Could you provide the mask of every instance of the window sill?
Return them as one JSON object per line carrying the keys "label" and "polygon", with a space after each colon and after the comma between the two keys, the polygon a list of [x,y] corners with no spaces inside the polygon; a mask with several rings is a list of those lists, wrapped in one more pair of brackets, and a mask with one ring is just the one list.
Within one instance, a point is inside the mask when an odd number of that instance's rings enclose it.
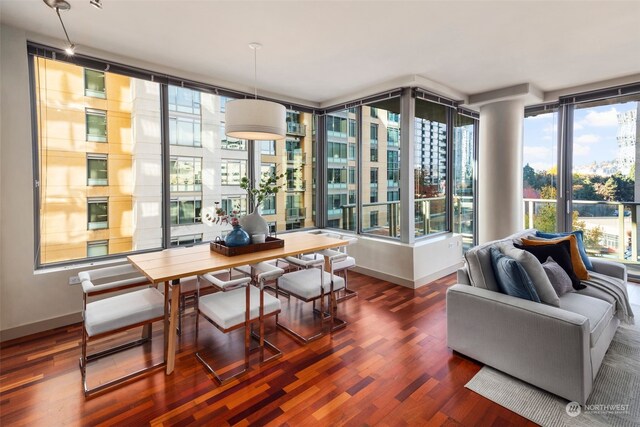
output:
{"label": "window sill", "polygon": [[60,266],[42,267],[35,269],[33,275],[41,275],[52,274],[62,272],[68,272],[86,269],[98,266],[104,266],[118,264],[123,264],[127,262],[127,257],[119,257],[117,258],[109,259],[105,260],[97,261],[82,260],[77,263]]}

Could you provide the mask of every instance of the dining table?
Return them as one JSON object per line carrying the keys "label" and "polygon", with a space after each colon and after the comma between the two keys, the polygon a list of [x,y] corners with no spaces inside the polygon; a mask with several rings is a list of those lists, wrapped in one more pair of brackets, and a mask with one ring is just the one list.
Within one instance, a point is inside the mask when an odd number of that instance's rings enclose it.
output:
{"label": "dining table", "polygon": [[[225,270],[245,265],[251,265],[271,260],[345,246],[349,242],[339,238],[307,232],[292,232],[283,234],[277,237],[285,242],[283,247],[233,256],[227,256],[211,250],[209,244],[204,244],[183,248],[177,247],[154,252],[145,253],[128,256],[128,261],[144,275],[154,285],[164,284],[165,299],[170,297],[169,313],[165,313],[164,331],[165,341],[166,375],[172,374],[175,366],[176,342],[179,300],[180,296],[180,280],[184,278],[221,270]],[[325,269],[328,265],[328,261],[325,257]]]}

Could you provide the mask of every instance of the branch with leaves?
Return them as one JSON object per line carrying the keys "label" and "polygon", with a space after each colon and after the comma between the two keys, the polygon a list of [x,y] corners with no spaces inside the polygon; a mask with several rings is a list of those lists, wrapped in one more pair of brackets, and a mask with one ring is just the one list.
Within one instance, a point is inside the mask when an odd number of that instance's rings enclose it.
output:
{"label": "branch with leaves", "polygon": [[[248,178],[244,176],[241,180],[240,187],[247,192],[248,196],[254,203],[256,209],[261,205],[264,200],[271,196],[275,195],[286,185],[286,181],[278,182],[285,177],[286,173],[276,173],[264,174],[262,176],[256,187],[252,187]],[[294,174],[297,170],[302,170],[301,166],[299,169],[294,169]]]}

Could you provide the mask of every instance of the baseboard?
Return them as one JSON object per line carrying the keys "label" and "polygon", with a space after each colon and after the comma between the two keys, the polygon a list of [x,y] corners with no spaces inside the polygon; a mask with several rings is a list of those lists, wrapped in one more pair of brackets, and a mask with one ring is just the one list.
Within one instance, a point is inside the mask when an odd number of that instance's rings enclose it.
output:
{"label": "baseboard", "polygon": [[82,313],[78,312],[50,319],[16,327],[0,331],[0,342],[3,342],[30,335],[77,323],[82,322]]}
{"label": "baseboard", "polygon": [[378,279],[387,281],[407,288],[416,289],[436,280],[456,272],[456,271],[465,264],[460,262],[441,270],[415,280],[408,279],[395,276],[389,274],[363,267],[357,266],[353,268],[353,271],[362,274],[370,276]]}

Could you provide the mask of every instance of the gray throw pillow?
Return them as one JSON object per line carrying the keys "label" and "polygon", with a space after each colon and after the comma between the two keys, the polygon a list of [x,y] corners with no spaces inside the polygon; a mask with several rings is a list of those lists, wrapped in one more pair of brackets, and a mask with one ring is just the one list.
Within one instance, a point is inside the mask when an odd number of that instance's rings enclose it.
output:
{"label": "gray throw pillow", "polygon": [[552,284],[537,258],[532,254],[526,251],[514,247],[512,242],[503,242],[497,245],[501,252],[510,257],[518,261],[526,271],[532,282],[541,301],[546,304],[556,307],[560,307],[560,300]]}
{"label": "gray throw pillow", "polygon": [[514,259],[501,253],[497,248],[491,246],[490,253],[492,265],[499,288],[500,292],[512,296],[540,303],[540,301],[534,286],[522,265]]}
{"label": "gray throw pillow", "polygon": [[558,296],[560,297],[566,293],[574,291],[571,279],[561,266],[554,261],[552,257],[548,257],[546,262],[542,264],[543,268]]}

